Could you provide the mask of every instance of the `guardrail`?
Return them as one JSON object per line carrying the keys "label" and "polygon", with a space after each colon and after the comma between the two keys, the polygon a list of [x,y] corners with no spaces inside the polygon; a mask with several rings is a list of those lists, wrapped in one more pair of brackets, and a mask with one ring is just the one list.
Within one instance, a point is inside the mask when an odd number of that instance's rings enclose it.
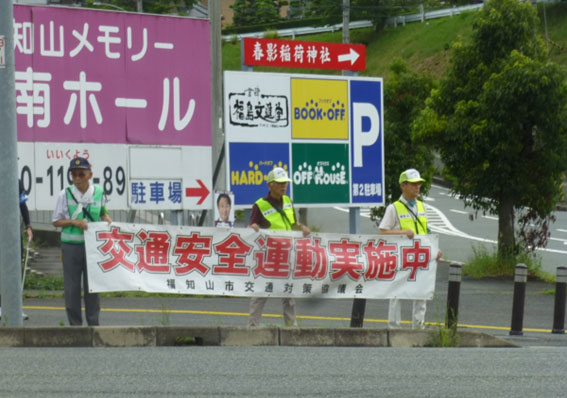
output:
{"label": "guardrail", "polygon": [[[292,37],[304,35],[315,34],[327,32],[332,32],[342,30],[342,24],[338,24],[334,25],[327,25],[319,27],[305,27],[277,30],[277,35],[280,37]],[[238,34],[226,35],[222,36],[224,41],[230,41],[235,39],[240,40],[247,37],[253,37],[262,38],[266,32],[264,31],[260,32],[254,32]],[[366,20],[362,21],[354,21],[349,24],[349,29],[356,29],[373,27],[373,23],[371,21]]]}
{"label": "guardrail", "polygon": [[[194,226],[198,225],[199,218],[201,215],[201,211],[195,211],[185,210],[181,211],[139,210],[135,211],[129,210],[110,210],[109,212],[112,219],[117,222],[123,222],[147,224],[174,224]],[[53,231],[60,230],[52,225],[52,211],[40,210],[30,211],[30,219],[32,228],[45,231]]]}
{"label": "guardrail", "polygon": [[457,15],[463,12],[477,10],[483,7],[484,3],[478,3],[480,4],[475,4],[449,8],[437,10],[426,12],[423,10],[423,6],[421,6],[422,12],[416,14],[396,16],[388,18],[385,23],[389,26],[396,26],[399,24],[405,25],[405,23],[412,22],[425,22],[426,20],[439,18],[450,17]]}
{"label": "guardrail", "polygon": [[[395,26],[411,22],[424,22],[425,20],[439,18],[454,16],[466,11],[476,10],[484,6],[482,2],[478,4],[468,5],[426,12],[424,11],[414,14],[397,16],[391,17],[386,20],[386,24],[390,26]],[[328,32],[332,32],[342,30],[343,23],[332,25],[327,25],[319,27],[306,27],[277,30],[278,37],[291,37]],[[247,37],[256,37],[260,38],[264,36],[265,31],[256,32],[228,35],[223,36],[223,41],[230,41],[235,39],[240,40]],[[354,21],[349,23],[349,30],[372,27],[374,26],[371,20],[364,20],[360,21]],[[420,8],[423,10],[423,6]]]}

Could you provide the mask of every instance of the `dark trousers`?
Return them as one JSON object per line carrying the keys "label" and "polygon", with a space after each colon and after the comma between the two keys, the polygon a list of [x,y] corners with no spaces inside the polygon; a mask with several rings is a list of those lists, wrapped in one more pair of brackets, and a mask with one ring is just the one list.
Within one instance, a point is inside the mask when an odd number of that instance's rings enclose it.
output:
{"label": "dark trousers", "polygon": [[81,302],[81,281],[83,285],[86,319],[88,326],[94,326],[99,325],[100,299],[98,294],[89,293],[86,265],[86,254],[84,244],[78,244],[62,243],[64,286],[64,298],[69,325],[78,326],[82,325]]}

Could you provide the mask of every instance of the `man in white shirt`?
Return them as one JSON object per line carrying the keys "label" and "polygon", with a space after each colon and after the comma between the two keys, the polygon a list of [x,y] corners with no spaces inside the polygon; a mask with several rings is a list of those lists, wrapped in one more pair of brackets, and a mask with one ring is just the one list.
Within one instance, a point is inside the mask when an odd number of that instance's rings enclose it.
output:
{"label": "man in white shirt", "polygon": [[52,219],[52,224],[56,227],[62,227],[61,235],[64,283],[64,296],[67,315],[69,324],[73,326],[82,326],[81,301],[81,280],[83,285],[86,319],[89,326],[99,325],[100,302],[99,294],[89,293],[86,264],[86,254],[84,240],[84,231],[88,229],[88,223],[103,220],[110,224],[112,220],[105,206],[106,201],[103,189],[99,186],[91,183],[92,173],[90,164],[87,159],[79,157],[71,160],[70,165],[73,186],[62,190],[58,197]]}
{"label": "man in white shirt", "polygon": [[[424,181],[416,169],[409,169],[401,173],[399,180],[402,194],[399,200],[387,206],[384,216],[379,224],[380,234],[385,235],[404,235],[413,240],[416,235],[428,234],[427,220],[423,203],[417,199],[419,195],[421,186]],[[423,329],[425,325],[426,300],[413,300],[412,316],[413,328]],[[389,300],[388,325],[389,328],[399,328],[401,325],[401,299],[394,298]],[[436,257],[438,261],[441,257],[443,253],[439,250]]]}

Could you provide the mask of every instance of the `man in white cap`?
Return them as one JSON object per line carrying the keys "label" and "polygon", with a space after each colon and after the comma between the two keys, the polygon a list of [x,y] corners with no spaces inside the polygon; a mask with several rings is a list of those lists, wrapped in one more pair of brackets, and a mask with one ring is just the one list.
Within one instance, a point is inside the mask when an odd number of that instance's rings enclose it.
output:
{"label": "man in white cap", "polygon": [[[417,199],[419,195],[421,186],[424,180],[416,169],[409,169],[401,173],[399,180],[402,193],[400,199],[387,207],[383,218],[380,223],[379,227],[381,235],[404,235],[411,239],[416,235],[424,235],[429,233],[425,212],[425,208],[422,202]],[[401,325],[401,303],[400,299],[395,298],[389,300],[388,325],[389,328],[399,328]],[[424,328],[425,322],[426,300],[413,300],[412,318],[413,324],[413,328]],[[441,258],[442,252],[439,250],[436,257],[437,261]]]}
{"label": "man in white cap", "polygon": [[[291,199],[286,195],[288,184],[291,180],[289,178],[286,170],[280,167],[276,167],[268,173],[267,182],[269,188],[269,192],[266,197],[258,199],[253,206],[249,226],[257,232],[261,229],[282,230],[291,231],[292,229],[301,230],[305,236],[309,235],[311,231],[306,225],[302,225],[297,219]],[[255,297],[251,299],[249,310],[248,326],[259,326],[264,306],[268,297]],[[286,326],[297,326],[296,318],[295,301],[293,298],[282,298],[284,322]]]}
{"label": "man in white cap", "polygon": [[86,255],[84,239],[84,231],[88,229],[88,223],[103,220],[110,224],[112,220],[105,206],[106,200],[102,187],[91,183],[92,173],[90,164],[86,158],[78,157],[71,160],[69,168],[74,185],[61,191],[57,199],[56,206],[52,218],[52,224],[56,227],[62,227],[61,235],[64,284],[64,297],[68,321],[71,326],[82,326],[81,301],[81,281],[83,286],[85,306],[86,320],[89,326],[99,326],[100,301],[99,294],[89,293],[86,263]]}

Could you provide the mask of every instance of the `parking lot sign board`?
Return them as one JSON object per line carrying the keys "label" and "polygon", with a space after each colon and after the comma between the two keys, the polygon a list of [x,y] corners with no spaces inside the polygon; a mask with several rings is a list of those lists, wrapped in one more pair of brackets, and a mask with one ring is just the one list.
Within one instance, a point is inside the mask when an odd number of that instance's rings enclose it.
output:
{"label": "parking lot sign board", "polygon": [[382,98],[383,83],[381,78],[375,78],[226,71],[224,77],[225,117],[225,129],[228,152],[227,159],[227,189],[235,192],[235,206],[242,208],[250,206],[256,199],[267,194],[266,181],[267,173],[275,166],[281,166],[288,170],[292,181],[289,188],[289,193],[296,204],[306,208],[331,205],[357,206],[373,206],[383,204],[384,195],[383,122]]}

